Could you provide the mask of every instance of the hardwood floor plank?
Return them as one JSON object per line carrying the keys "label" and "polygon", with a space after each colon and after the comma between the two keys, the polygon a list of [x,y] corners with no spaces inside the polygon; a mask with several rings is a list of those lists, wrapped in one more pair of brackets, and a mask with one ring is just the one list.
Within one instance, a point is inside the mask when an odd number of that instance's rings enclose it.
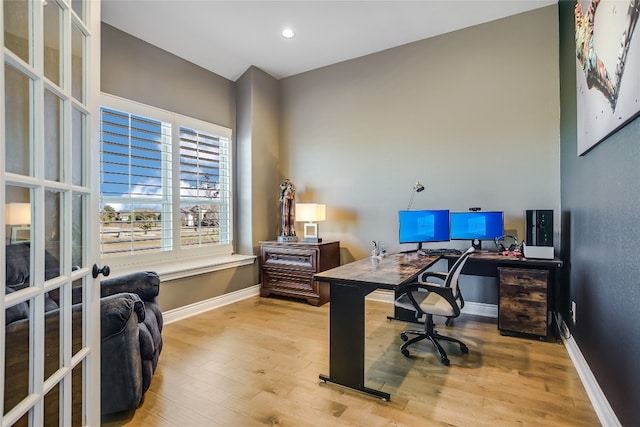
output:
{"label": "hardwood floor plank", "polygon": [[401,354],[399,333],[406,328],[420,329],[421,325],[385,320],[393,309],[390,304],[371,301],[366,302],[365,375],[367,386],[391,393],[391,401],[387,402],[331,384],[319,384],[318,373],[328,373],[328,321],[330,303],[319,308],[290,299],[254,297],[167,325],[163,331],[164,345],[158,369],[141,407],[133,414],[112,416],[103,420],[106,426],[281,426],[481,426],[596,426],[600,423],[564,347],[557,343],[499,335],[494,319],[463,315],[452,326],[436,325],[440,333],[462,339],[470,348],[469,354],[462,355],[457,346],[444,344],[452,364],[448,367],[441,364],[431,344],[424,342],[412,347],[410,359]]}

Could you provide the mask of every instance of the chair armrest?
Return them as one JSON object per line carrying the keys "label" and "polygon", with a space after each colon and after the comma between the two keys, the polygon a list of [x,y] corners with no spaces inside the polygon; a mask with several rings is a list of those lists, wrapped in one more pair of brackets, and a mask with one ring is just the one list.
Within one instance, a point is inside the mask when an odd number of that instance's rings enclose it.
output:
{"label": "chair armrest", "polygon": [[414,282],[398,287],[399,295],[405,293],[413,305],[418,309],[419,305],[413,296],[413,292],[423,289],[429,292],[437,294],[446,300],[452,307],[457,317],[460,313],[460,308],[458,304],[451,288],[439,286],[435,284],[431,284],[423,282]]}
{"label": "chair armrest", "polygon": [[435,278],[440,280],[445,281],[448,274],[447,272],[445,272],[428,271],[421,273],[418,277],[418,281],[421,282],[427,282],[426,278]]}
{"label": "chair armrest", "polygon": [[[443,286],[449,273],[447,272],[432,272],[428,271],[423,273],[418,277],[418,281],[423,282],[427,282],[432,283],[427,280],[429,278],[435,278],[441,280]],[[458,285],[456,298],[460,300],[460,308],[463,308],[465,304],[463,296],[459,286]]]}
{"label": "chair armrest", "polygon": [[144,304],[138,295],[133,293],[122,293],[114,295],[108,296],[101,299],[101,339],[120,333],[125,327],[130,318],[135,315],[137,323],[143,322],[145,317]]}
{"label": "chair armrest", "polygon": [[160,279],[157,273],[153,272],[137,272],[113,278],[105,279],[101,281],[101,297],[122,293],[135,293],[144,301],[152,301],[159,295]]}

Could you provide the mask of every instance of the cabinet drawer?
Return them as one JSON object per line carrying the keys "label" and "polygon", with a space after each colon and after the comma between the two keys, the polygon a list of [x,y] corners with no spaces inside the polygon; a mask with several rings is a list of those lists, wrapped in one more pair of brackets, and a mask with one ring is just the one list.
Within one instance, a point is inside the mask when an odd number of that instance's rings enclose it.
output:
{"label": "cabinet drawer", "polygon": [[499,329],[503,331],[508,331],[545,337],[547,334],[547,316],[546,309],[532,306],[521,306],[513,309],[506,309],[501,308],[499,319]]}
{"label": "cabinet drawer", "polygon": [[546,293],[548,273],[550,273],[546,270],[521,269],[513,268],[499,268],[499,278],[501,286],[515,286],[531,290],[538,289]]}
{"label": "cabinet drawer", "polygon": [[293,268],[300,270],[306,270],[312,272],[316,272],[318,263],[318,251],[314,249],[294,248],[290,249],[279,247],[262,247],[262,264],[264,267]]}
{"label": "cabinet drawer", "polygon": [[310,295],[315,294],[314,287],[313,274],[293,270],[277,269],[265,267],[263,270],[263,281],[262,285],[272,290],[288,290],[293,291],[296,293],[302,293]]}
{"label": "cabinet drawer", "polygon": [[501,331],[508,331],[541,336],[547,336],[548,315],[547,304],[548,298],[547,285],[548,271],[540,270],[509,268],[499,268],[499,307],[498,326]]}

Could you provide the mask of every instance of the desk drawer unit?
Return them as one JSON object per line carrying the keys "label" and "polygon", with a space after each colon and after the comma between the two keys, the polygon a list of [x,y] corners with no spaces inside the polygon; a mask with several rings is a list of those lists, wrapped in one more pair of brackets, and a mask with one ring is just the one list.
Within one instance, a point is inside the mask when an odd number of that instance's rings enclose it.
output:
{"label": "desk drawer unit", "polygon": [[317,243],[318,244],[307,243],[261,242],[261,287],[260,292],[261,296],[268,296],[272,294],[306,299],[310,304],[321,305],[329,301],[329,289],[326,283],[321,283],[313,280],[313,275],[318,272],[339,266],[339,242]]}
{"label": "desk drawer unit", "polygon": [[499,330],[505,332],[514,332],[542,337],[546,337],[548,332],[548,278],[549,272],[545,270],[514,268],[499,268],[499,291],[498,324]]}

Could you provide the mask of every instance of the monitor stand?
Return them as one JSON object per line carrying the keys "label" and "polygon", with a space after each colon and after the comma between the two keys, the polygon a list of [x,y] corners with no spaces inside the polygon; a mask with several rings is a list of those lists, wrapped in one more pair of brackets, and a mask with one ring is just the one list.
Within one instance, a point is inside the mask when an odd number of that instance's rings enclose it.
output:
{"label": "monitor stand", "polygon": [[482,243],[481,245],[481,240],[477,239],[473,239],[471,242],[471,246],[472,245],[474,249],[479,250],[481,249]]}

